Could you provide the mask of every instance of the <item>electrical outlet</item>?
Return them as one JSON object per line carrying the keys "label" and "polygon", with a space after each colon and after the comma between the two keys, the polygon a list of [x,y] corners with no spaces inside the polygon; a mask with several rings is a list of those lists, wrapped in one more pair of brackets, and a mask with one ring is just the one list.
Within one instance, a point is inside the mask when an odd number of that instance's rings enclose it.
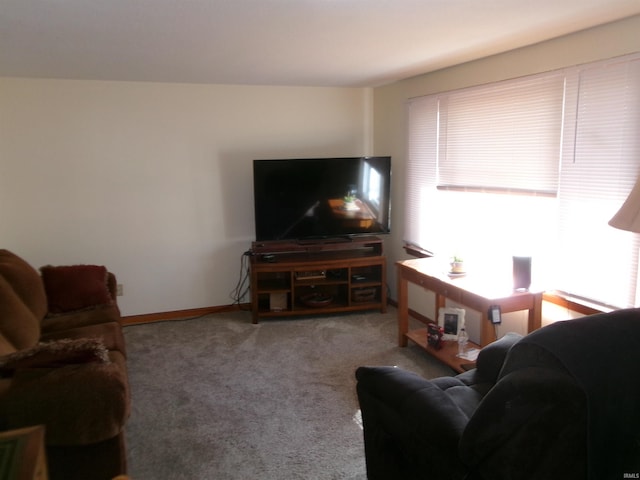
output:
{"label": "electrical outlet", "polygon": [[501,310],[499,305],[494,305],[489,308],[489,310],[488,315],[492,323],[492,324],[497,325],[501,324]]}
{"label": "electrical outlet", "polygon": [[123,284],[117,284],[117,293],[116,291],[117,296],[123,296]]}

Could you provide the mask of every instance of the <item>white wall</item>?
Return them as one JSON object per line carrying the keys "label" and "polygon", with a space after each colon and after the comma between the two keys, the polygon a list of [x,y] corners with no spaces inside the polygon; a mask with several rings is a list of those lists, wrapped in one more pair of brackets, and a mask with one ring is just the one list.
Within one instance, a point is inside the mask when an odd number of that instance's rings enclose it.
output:
{"label": "white wall", "polygon": [[[406,128],[405,103],[409,98],[542,72],[640,51],[640,15],[624,20],[524,48],[412,78],[374,90],[374,151],[392,155],[394,173],[392,189],[393,231],[386,243],[389,264],[388,277],[391,288],[391,298],[396,298],[396,273],[393,263],[409,258],[404,252],[402,239],[405,208],[404,194],[407,132]],[[432,316],[433,300],[428,296],[415,295],[410,295],[412,308]],[[522,323],[520,314],[515,314],[513,325],[503,325],[503,329],[519,331]],[[479,322],[478,316],[471,312],[471,322]],[[483,232],[469,232],[469,235],[479,235]],[[552,310],[545,305],[546,312]]]}
{"label": "white wall", "polygon": [[233,86],[0,78],[0,247],[12,250],[34,265],[88,263],[103,264],[116,273],[125,293],[118,301],[125,316],[231,304],[230,294],[239,279],[241,254],[249,248],[253,237],[252,159],[257,158],[371,155],[371,91],[366,89]]}
{"label": "white wall", "polygon": [[0,247],[15,251],[37,267],[45,264],[98,263],[107,265],[124,285],[125,295],[118,300],[125,316],[229,304],[229,295],[239,278],[241,253],[248,249],[254,234],[251,183],[251,160],[255,158],[373,154],[393,156],[393,234],[385,240],[392,299],[396,297],[394,262],[407,257],[402,250],[403,196],[406,133],[403,103],[410,97],[543,71],[640,50],[640,16],[584,32],[374,89],[354,89],[229,86],[0,78]]}

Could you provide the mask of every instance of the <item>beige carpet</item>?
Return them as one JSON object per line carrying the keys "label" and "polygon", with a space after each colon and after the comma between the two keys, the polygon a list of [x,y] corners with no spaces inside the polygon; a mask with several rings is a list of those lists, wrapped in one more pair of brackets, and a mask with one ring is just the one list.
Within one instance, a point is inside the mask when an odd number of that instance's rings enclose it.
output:
{"label": "beige carpet", "polygon": [[431,378],[452,373],[416,347],[398,348],[395,311],[392,307],[387,314],[376,313],[266,321],[253,326],[248,312],[213,315],[196,319],[156,323],[125,327],[133,407],[127,430],[129,469],[132,480],[287,479],[366,479],[363,445],[353,371],[360,365],[397,365]]}

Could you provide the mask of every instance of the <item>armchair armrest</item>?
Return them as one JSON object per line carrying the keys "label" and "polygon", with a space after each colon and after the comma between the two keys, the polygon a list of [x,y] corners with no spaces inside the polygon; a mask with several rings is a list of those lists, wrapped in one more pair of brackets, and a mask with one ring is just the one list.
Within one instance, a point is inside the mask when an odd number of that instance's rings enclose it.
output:
{"label": "armchair armrest", "polygon": [[548,478],[551,471],[556,478],[586,479],[586,398],[581,388],[566,373],[543,368],[531,367],[512,372],[501,379],[485,397],[470,420],[460,442],[460,458],[472,470],[480,473],[481,477],[496,480],[516,478],[527,479]]}
{"label": "armchair armrest", "polygon": [[417,374],[394,367],[359,367],[356,372],[358,394],[364,394],[373,399],[383,402],[387,408],[394,410],[400,415],[410,420],[417,428],[434,429],[441,433],[443,429],[456,437],[456,441],[462,433],[467,422],[466,416],[442,389]]}
{"label": "armchair armrest", "polygon": [[368,479],[385,478],[434,478],[458,478],[456,472],[461,475],[464,468],[458,460],[458,443],[468,419],[448,395],[431,382],[415,374],[393,367],[359,367],[356,372],[358,396],[362,413]]}

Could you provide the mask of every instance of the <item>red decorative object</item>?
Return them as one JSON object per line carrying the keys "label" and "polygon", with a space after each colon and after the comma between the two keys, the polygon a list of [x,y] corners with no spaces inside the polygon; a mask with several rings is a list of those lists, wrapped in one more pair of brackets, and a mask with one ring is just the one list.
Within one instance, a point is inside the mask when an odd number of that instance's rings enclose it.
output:
{"label": "red decorative object", "polygon": [[427,326],[427,341],[428,345],[438,350],[442,348],[442,346],[444,331],[443,327],[439,326],[434,323],[429,323]]}

